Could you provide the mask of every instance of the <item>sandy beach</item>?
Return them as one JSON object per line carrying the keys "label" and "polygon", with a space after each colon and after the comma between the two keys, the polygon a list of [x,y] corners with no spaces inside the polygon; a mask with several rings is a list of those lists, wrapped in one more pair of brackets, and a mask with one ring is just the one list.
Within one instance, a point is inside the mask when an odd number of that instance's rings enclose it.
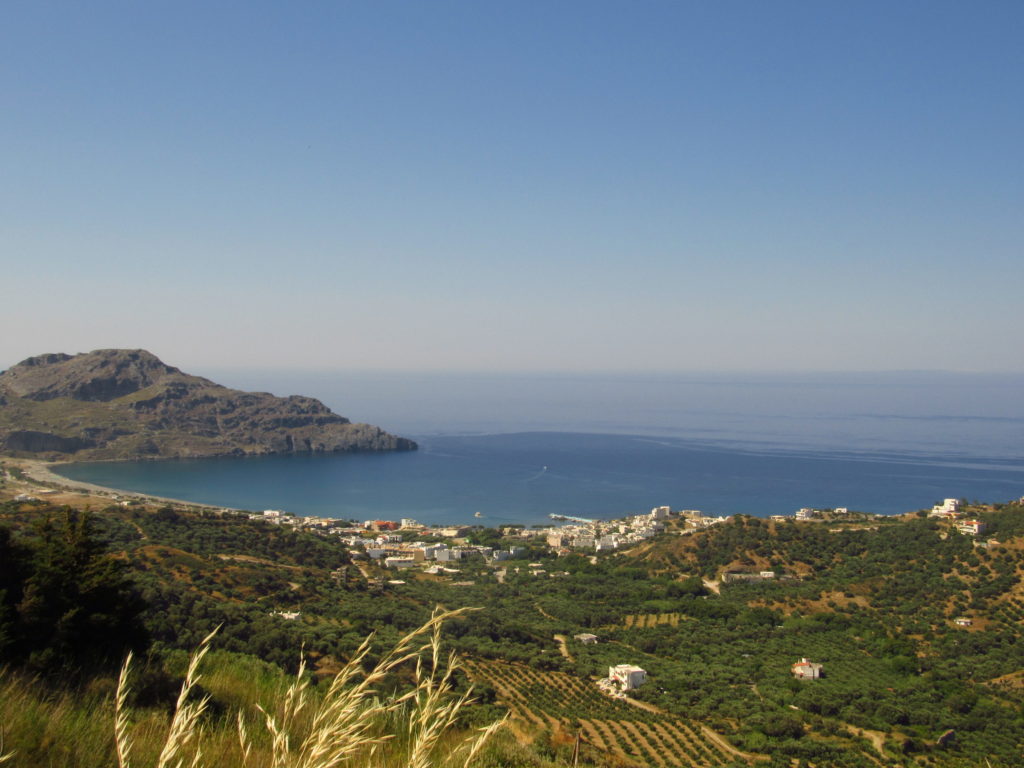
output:
{"label": "sandy beach", "polygon": [[222,506],[204,504],[199,502],[146,494],[69,479],[54,472],[52,468],[68,463],[0,456],[0,460],[9,469],[20,470],[25,479],[20,480],[10,477],[7,496],[13,497],[19,494],[38,495],[57,504],[79,504],[99,500],[114,502],[137,501],[147,504],[171,505],[191,508],[226,509]]}

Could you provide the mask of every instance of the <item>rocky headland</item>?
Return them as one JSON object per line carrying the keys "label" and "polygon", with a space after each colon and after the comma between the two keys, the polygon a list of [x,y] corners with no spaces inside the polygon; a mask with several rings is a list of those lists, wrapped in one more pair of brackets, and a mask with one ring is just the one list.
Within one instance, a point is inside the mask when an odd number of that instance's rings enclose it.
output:
{"label": "rocky headland", "polygon": [[376,426],[350,422],[315,399],[301,396],[278,397],[271,394],[234,390],[167,365],[146,350],[109,349],[74,355],[48,354],[29,358],[0,374],[0,450],[7,455],[62,460],[94,460],[191,457],[316,452],[371,452],[416,450],[416,442],[389,434]]}

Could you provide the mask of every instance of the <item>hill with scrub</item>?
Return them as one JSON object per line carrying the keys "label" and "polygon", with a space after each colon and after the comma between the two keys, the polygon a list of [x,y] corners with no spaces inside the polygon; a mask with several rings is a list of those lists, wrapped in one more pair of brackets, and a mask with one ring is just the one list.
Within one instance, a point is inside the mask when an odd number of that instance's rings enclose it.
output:
{"label": "hill with scrub", "polygon": [[415,450],[414,441],[392,435],[375,426],[350,422],[313,398],[298,396],[280,397],[231,389],[171,367],[146,350],[105,349],[77,355],[49,354],[29,358],[0,374],[0,450],[10,455],[83,460],[188,457],[281,453]]}
{"label": "hill with scrub", "polygon": [[[90,537],[135,591],[116,591],[140,631],[138,709],[151,732],[166,718],[188,655],[216,627],[202,688],[211,697],[204,727],[237,766],[236,717],[260,704],[270,711],[296,672],[307,678],[310,694],[319,701],[373,633],[373,650],[360,667],[367,671],[407,634],[429,622],[438,604],[461,613],[439,627],[440,663],[455,696],[473,690],[474,703],[463,707],[453,721],[453,739],[508,717],[476,764],[551,768],[564,765],[702,768],[753,766],[934,766],[941,768],[1018,766],[1024,743],[1024,510],[1020,504],[974,506],[969,512],[989,526],[984,537],[964,536],[948,521],[916,516],[779,523],[742,516],[703,531],[676,522],[663,534],[626,550],[596,555],[558,554],[521,531],[473,530],[466,544],[523,547],[514,558],[498,564],[473,556],[436,571],[387,568],[336,535],[269,524],[244,515],[138,504],[97,509],[89,518]],[[9,576],[0,610],[0,636],[7,639],[1,708],[8,746],[44,765],[59,739],[37,732],[38,707],[64,701],[64,720],[53,713],[51,729],[75,721],[81,702],[89,701],[98,732],[79,741],[106,745],[95,757],[65,764],[109,765],[115,667],[71,644],[46,652],[40,622],[49,614],[25,603],[26,591]],[[0,505],[0,525],[21,555],[0,562],[23,562],[21,579],[34,580],[32,562],[60,562],[57,532],[81,530],[81,515],[37,500]],[[613,697],[596,682],[617,664],[640,665],[649,678],[640,688]],[[416,684],[417,664],[410,659],[377,681],[381,701],[398,700]],[[47,675],[62,665],[96,670],[74,685]],[[796,679],[791,668],[801,657],[823,666],[821,679]],[[99,604],[93,608],[108,623],[122,615]],[[401,739],[403,719],[379,720]]]}

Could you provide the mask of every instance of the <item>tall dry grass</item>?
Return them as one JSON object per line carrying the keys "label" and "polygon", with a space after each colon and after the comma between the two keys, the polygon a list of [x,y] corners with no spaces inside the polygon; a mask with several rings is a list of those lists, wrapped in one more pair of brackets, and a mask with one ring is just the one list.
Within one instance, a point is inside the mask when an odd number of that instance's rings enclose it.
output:
{"label": "tall dry grass", "polygon": [[[503,725],[503,719],[466,736],[459,733],[460,714],[472,703],[471,692],[456,694],[453,676],[460,666],[456,655],[441,652],[441,630],[443,623],[466,612],[437,610],[427,623],[402,638],[366,671],[373,638],[368,637],[320,695],[310,691],[304,661],[294,679],[277,701],[256,707],[257,712],[237,712],[237,744],[230,750],[219,740],[208,738],[203,723],[210,696],[196,696],[202,662],[209,650],[213,634],[206,638],[191,658],[169,725],[156,746],[160,751],[155,758],[136,760],[136,744],[128,700],[131,688],[132,656],[127,657],[119,678],[115,699],[114,736],[118,768],[141,768],[142,764],[163,768],[220,768],[231,765],[241,768],[370,768],[450,768],[473,765],[489,738]],[[410,666],[414,668],[412,682],[406,693],[389,697],[379,697],[377,687],[389,674]],[[151,756],[156,750],[151,742],[147,750]]]}

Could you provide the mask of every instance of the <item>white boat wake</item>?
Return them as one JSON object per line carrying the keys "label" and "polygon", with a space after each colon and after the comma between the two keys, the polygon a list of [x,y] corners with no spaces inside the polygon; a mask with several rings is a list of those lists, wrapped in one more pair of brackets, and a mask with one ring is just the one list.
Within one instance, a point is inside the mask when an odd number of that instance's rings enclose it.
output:
{"label": "white boat wake", "polygon": [[544,466],[539,472],[532,476],[522,481],[522,482],[527,483],[532,482],[538,479],[548,472],[548,467]]}

